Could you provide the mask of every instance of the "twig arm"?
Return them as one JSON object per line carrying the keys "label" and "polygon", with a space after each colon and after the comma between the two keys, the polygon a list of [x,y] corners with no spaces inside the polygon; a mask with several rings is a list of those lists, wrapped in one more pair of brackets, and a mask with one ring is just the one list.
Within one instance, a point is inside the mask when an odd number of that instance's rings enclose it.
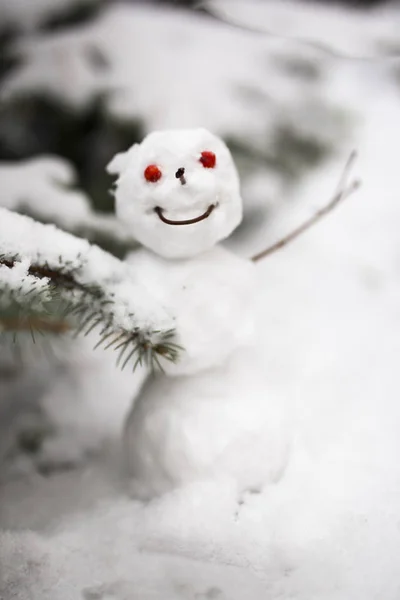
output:
{"label": "twig arm", "polygon": [[328,204],[319,209],[316,213],[303,223],[273,244],[255,255],[251,259],[254,263],[272,254],[290,243],[309,229],[321,219],[328,214],[342,202],[357,190],[360,186],[360,181],[355,180],[347,185],[347,179],[357,154],[353,151],[346,164],[342,174],[335,194]]}

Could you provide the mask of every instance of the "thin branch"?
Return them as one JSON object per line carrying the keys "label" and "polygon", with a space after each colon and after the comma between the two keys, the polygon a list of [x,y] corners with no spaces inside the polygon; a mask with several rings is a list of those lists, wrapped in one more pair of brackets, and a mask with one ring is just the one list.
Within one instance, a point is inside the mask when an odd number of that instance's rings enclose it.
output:
{"label": "thin branch", "polygon": [[[62,285],[69,289],[79,289],[88,293],[89,289],[76,281],[71,273],[67,273],[56,269],[51,269],[46,265],[31,265],[28,270],[28,274],[34,276],[40,279],[45,277],[51,280],[56,285]],[[12,269],[15,266],[16,262],[12,260],[2,257],[0,257],[0,264]]]}
{"label": "thin branch", "polygon": [[[75,272],[67,272],[62,269],[54,268],[44,263],[32,265],[28,268],[28,274],[37,278],[49,278],[52,292],[52,298],[56,300],[55,306],[40,306],[40,310],[47,314],[28,314],[36,310],[29,295],[29,303],[23,306],[16,302],[17,315],[7,316],[0,315],[0,333],[10,332],[15,334],[27,331],[31,333],[33,341],[35,341],[35,332],[61,334],[75,330],[76,334],[86,335],[102,324],[103,324],[96,347],[120,349],[119,362],[126,353],[122,368],[137,354],[139,360],[135,360],[134,367],[147,361],[152,368],[158,367],[159,357],[175,362],[178,358],[181,348],[173,342],[174,331],[170,329],[163,331],[142,330],[137,327],[130,329],[120,325],[114,317],[113,307],[114,301],[104,296],[105,292],[101,287],[86,286],[75,279]],[[0,256],[0,264],[12,270],[18,263],[13,258]],[[71,292],[79,290],[79,296],[68,296]],[[67,294],[65,298],[60,294],[62,289]],[[24,302],[30,292],[23,295]],[[48,300],[44,298],[45,305]]]}
{"label": "thin branch", "polygon": [[330,202],[319,210],[311,217],[284,237],[279,240],[264,250],[253,256],[251,260],[256,262],[270,255],[286,246],[313,226],[322,218],[328,214],[342,202],[357,190],[360,186],[360,181],[355,180],[348,184],[347,181],[349,174],[356,158],[356,152],[353,151],[350,156],[346,164],[342,174],[336,191]]}
{"label": "thin branch", "polygon": [[59,334],[67,332],[71,330],[71,326],[66,321],[47,319],[41,317],[31,316],[24,317],[0,318],[0,331],[32,331],[32,330],[44,332],[49,332]]}

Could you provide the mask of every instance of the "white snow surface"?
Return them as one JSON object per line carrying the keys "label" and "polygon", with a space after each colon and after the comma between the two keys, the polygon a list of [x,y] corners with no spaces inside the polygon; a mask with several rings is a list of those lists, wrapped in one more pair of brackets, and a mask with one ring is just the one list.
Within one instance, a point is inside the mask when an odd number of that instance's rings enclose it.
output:
{"label": "white snow surface", "polygon": [[[2,533],[1,554],[4,598],[64,600],[69,597],[134,599],[217,598],[237,599],[294,598],[301,600],[320,599],[397,600],[400,592],[398,557],[400,550],[400,473],[398,468],[400,411],[398,400],[399,307],[398,168],[398,135],[392,124],[399,118],[397,90],[382,86],[368,95],[370,79],[359,80],[352,101],[363,99],[364,124],[354,142],[360,150],[358,173],[363,179],[363,189],[335,213],[293,245],[258,266],[263,290],[258,300],[264,312],[260,329],[262,356],[271,391],[289,402],[296,435],[288,467],[280,480],[260,493],[246,493],[240,500],[231,479],[196,482],[145,505],[129,499],[118,476],[119,459],[98,462],[77,472],[10,483],[2,490],[3,523],[37,530]],[[334,187],[342,165],[335,161],[298,190],[298,208],[274,226],[277,234],[317,207]],[[258,249],[265,239],[251,241]],[[110,402],[107,395],[98,404]]]}
{"label": "white snow surface", "polygon": [[[334,189],[348,151],[355,146],[359,152],[357,173],[362,179],[363,189],[301,239],[257,266],[261,290],[257,298],[262,317],[259,323],[259,356],[269,383],[270,397],[286,401],[294,432],[291,456],[282,477],[275,484],[240,495],[230,476],[194,482],[149,503],[130,500],[122,475],[118,448],[113,448],[76,471],[54,473],[52,477],[33,475],[6,483],[1,487],[0,596],[6,600],[68,600],[73,597],[88,600],[266,600],[375,600],[398,600],[400,593],[400,472],[398,463],[400,418],[398,360],[400,349],[399,134],[399,88],[389,83],[382,67],[342,62],[330,82],[330,94],[358,113],[358,126],[341,157],[313,172],[296,191],[292,202],[285,203],[267,232],[271,242],[322,205]],[[109,374],[111,385],[97,391],[97,416],[109,414],[113,387],[121,393],[120,411],[125,412],[131,384],[117,372]],[[265,231],[236,250],[249,256],[267,244]]]}

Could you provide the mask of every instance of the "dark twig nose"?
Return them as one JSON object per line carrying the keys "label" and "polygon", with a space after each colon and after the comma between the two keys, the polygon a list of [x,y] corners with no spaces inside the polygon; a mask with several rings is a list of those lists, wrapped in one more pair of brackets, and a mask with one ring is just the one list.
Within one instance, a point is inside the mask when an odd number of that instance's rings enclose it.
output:
{"label": "dark twig nose", "polygon": [[175,176],[178,180],[179,179],[182,185],[186,184],[186,180],[184,176],[185,171],[186,170],[182,167],[176,171]]}

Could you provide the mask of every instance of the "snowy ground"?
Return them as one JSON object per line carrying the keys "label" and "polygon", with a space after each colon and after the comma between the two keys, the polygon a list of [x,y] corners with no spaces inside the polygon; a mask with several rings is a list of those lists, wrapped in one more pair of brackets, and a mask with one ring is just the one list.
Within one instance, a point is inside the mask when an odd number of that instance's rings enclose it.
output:
{"label": "snowy ground", "polygon": [[[57,472],[48,477],[33,473],[3,483],[0,516],[4,531],[0,539],[0,597],[28,600],[176,600],[259,600],[270,599],[322,600],[397,600],[400,596],[400,471],[398,467],[400,419],[398,361],[400,350],[400,218],[398,160],[399,155],[400,89],[388,75],[390,66],[338,60],[329,78],[329,96],[358,114],[358,119],[338,158],[312,173],[283,205],[267,232],[260,232],[250,240],[242,240],[236,251],[248,256],[265,245],[267,234],[271,241],[323,204],[334,188],[348,151],[355,147],[359,153],[357,172],[363,183],[361,191],[299,241],[260,264],[260,350],[273,392],[289,402],[295,427],[294,450],[285,476],[275,485],[238,501],[231,481],[203,481],[144,505],[128,499],[120,473],[117,442],[111,442],[100,455],[77,469]],[[111,394],[118,395],[118,412],[113,418],[114,432],[127,406],[136,378],[111,371],[109,356],[92,357],[96,376],[93,395],[98,403],[97,419],[104,425]]]}

